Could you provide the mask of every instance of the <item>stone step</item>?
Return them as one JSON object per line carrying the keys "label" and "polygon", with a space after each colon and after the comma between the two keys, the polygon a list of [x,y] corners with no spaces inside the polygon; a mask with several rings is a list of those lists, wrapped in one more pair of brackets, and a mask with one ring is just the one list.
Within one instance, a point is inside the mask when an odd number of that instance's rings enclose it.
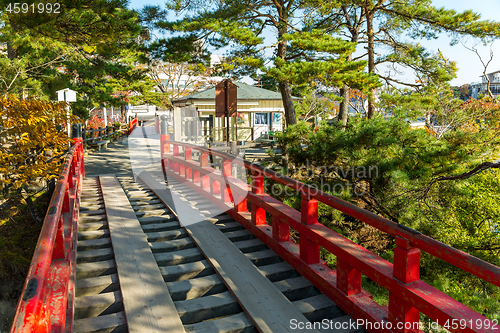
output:
{"label": "stone step", "polygon": [[77,251],[85,251],[99,249],[106,248],[110,248],[111,246],[110,238],[108,237],[106,238],[95,239],[87,240],[79,240],[77,243]]}
{"label": "stone step", "polygon": [[165,214],[161,216],[152,216],[142,217],[138,217],[138,219],[141,224],[141,225],[159,223],[169,222],[173,222],[175,221],[179,226],[179,224],[173,214]]}
{"label": "stone step", "polygon": [[89,278],[101,276],[105,275],[116,274],[116,265],[114,260],[105,260],[107,261],[102,261],[91,263],[84,263],[76,265],[76,278],[79,279]]}
{"label": "stone step", "polygon": [[81,223],[78,224],[78,232],[90,231],[103,230],[108,229],[108,224],[107,222],[104,218],[103,220],[95,222],[91,222]]}
{"label": "stone step", "polygon": [[95,210],[92,210],[80,212],[80,216],[83,217],[99,215],[101,215],[105,214],[105,210],[103,209],[99,209]]}
{"label": "stone step", "polygon": [[144,232],[148,233],[166,231],[173,230],[181,228],[179,224],[175,219],[174,222],[159,223],[143,224],[142,223],[142,228]]}
{"label": "stone step", "polygon": [[166,266],[177,265],[192,262],[199,261],[204,259],[204,257],[198,248],[190,248],[182,250],[173,252],[161,253],[154,253],[155,258],[159,266]]}
{"label": "stone step", "polygon": [[153,204],[158,204],[163,203],[158,199],[153,199],[149,201],[136,201],[130,204],[134,207],[137,206],[143,206]]}
{"label": "stone step", "polygon": [[112,249],[110,248],[105,248],[103,249],[99,249],[84,251],[78,251],[77,254],[77,264],[82,263],[88,263],[101,261],[114,259],[114,254]]}
{"label": "stone step", "polygon": [[79,220],[79,224],[84,223],[95,222],[102,221],[106,221],[106,216],[103,214],[99,215],[87,216],[81,216],[80,214]]}
{"label": "stone step", "polygon": [[128,333],[125,316],[124,312],[118,312],[112,314],[89,318],[77,319],[74,323],[74,333]]}
{"label": "stone step", "polygon": [[78,240],[89,240],[103,238],[109,238],[109,229],[103,229],[101,230],[96,230],[84,231],[78,232]]}
{"label": "stone step", "polygon": [[190,238],[186,237],[182,238],[171,240],[167,242],[156,242],[150,243],[151,249],[153,253],[161,253],[177,251],[185,249],[194,248],[196,247],[194,243],[192,242]]}
{"label": "stone step", "polygon": [[305,315],[305,317],[312,322],[321,321],[324,319],[331,319],[339,317],[346,315],[333,301],[323,294],[318,295],[291,302]]}
{"label": "stone step", "polygon": [[242,312],[237,314],[211,320],[187,325],[184,326],[186,333],[233,333],[237,332],[248,333],[259,333],[255,327],[252,322],[244,312]]}
{"label": "stone step", "polygon": [[188,235],[184,229],[182,228],[178,228],[176,229],[167,231],[155,232],[151,232],[147,233],[147,238],[149,242],[154,242],[167,241],[182,238],[188,237]]}
{"label": "stone step", "polygon": [[223,316],[240,313],[242,310],[239,304],[229,291],[216,294],[189,300],[174,302],[183,324],[190,324]]}
{"label": "stone step", "polygon": [[78,296],[75,300],[74,318],[77,319],[93,317],[96,317],[100,315],[105,315],[123,311],[123,306],[121,294],[118,290],[114,292],[106,293],[95,295],[79,297]]}
{"label": "stone step", "polygon": [[86,207],[94,205],[102,205],[103,203],[103,199],[100,197],[98,197],[96,198],[84,200],[80,200],[80,207]]}
{"label": "stone step", "polygon": [[181,281],[199,277],[203,277],[208,275],[215,274],[215,272],[210,264],[205,260],[195,262],[170,266],[159,267],[165,282],[170,282]]}
{"label": "stone step", "polygon": [[162,203],[159,204],[155,204],[139,205],[133,206],[134,211],[136,211],[136,215],[139,212],[146,212],[151,211],[164,209],[166,208],[164,204]]}
{"label": "stone step", "polygon": [[131,191],[125,194],[128,196],[126,197],[131,198],[136,198],[141,197],[152,196],[155,194],[151,191]]}
{"label": "stone step", "polygon": [[139,217],[144,217],[161,216],[170,215],[170,210],[166,209],[161,209],[145,211],[140,211],[136,212],[136,216]]}
{"label": "stone step", "polygon": [[102,210],[104,209],[104,205],[102,204],[96,204],[92,205],[88,204],[90,205],[84,206],[80,205],[80,209],[79,210],[81,215],[83,212],[94,211]]}
{"label": "stone step", "polygon": [[216,274],[213,274],[208,276],[173,282],[167,282],[166,284],[171,296],[173,301],[179,301],[193,299],[198,298],[204,296],[220,293],[227,291],[227,288],[223,282]]}
{"label": "stone step", "polygon": [[118,278],[117,274],[111,274],[109,275],[100,276],[89,278],[77,279],[75,283],[76,293],[76,297],[87,296],[104,293],[111,292],[119,290]]}

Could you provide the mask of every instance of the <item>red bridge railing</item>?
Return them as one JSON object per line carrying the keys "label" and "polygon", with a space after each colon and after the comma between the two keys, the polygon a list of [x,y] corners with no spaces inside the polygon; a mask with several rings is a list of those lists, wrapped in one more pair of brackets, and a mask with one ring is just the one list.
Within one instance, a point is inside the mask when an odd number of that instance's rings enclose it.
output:
{"label": "red bridge railing", "polygon": [[129,127],[129,131],[128,129],[129,134],[137,127],[138,123],[138,118],[136,117],[131,121],[130,121],[128,125]]}
{"label": "red bridge railing", "polygon": [[73,325],[73,313],[75,288],[74,284],[76,257],[76,238],[80,196],[82,181],[84,174],[83,143],[81,138],[77,138],[69,151],[66,158],[47,212],[24,286],[22,295],[18,302],[14,319],[10,332],[71,332]]}
{"label": "red bridge railing", "polygon": [[[236,160],[235,156],[205,148],[184,143],[170,141],[167,135],[161,134],[162,166],[167,175],[175,177],[210,200],[250,231],[311,282],[354,319],[364,323],[365,329],[371,332],[420,332],[419,314],[423,313],[452,332],[500,332],[500,324],[490,320],[421,280],[419,276],[421,250],[441,259],[490,283],[500,287],[500,268],[424,235],[416,231],[372,213],[307,185],[261,166],[246,161]],[[390,262],[374,254],[318,222],[318,201],[323,203],[395,237],[394,263]],[[264,178],[269,178],[298,192],[302,197],[300,213],[264,192]],[[361,273],[389,291],[389,307],[380,305],[372,300],[372,296],[361,287]],[[251,186],[231,174],[233,164],[238,164],[251,173]],[[320,257],[320,246],[337,257],[337,265],[335,270],[330,269]],[[299,245],[292,242],[289,235],[290,226],[300,234]],[[209,165],[209,155],[220,159],[220,171]],[[272,217],[272,226],[266,222],[266,214]],[[198,161],[193,160],[193,154],[196,150],[199,154]],[[247,199],[251,203],[248,211]]]}

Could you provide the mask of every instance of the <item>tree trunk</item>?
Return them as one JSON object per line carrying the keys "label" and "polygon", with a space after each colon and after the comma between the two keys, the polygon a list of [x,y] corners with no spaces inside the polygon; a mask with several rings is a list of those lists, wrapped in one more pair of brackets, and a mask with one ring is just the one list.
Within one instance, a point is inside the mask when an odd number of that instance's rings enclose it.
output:
{"label": "tree trunk", "polygon": [[348,119],[349,103],[349,86],[345,85],[341,88],[341,96],[343,100],[340,104],[338,118],[336,119],[341,122],[344,129],[347,124]]}
{"label": "tree trunk", "polygon": [[121,115],[122,123],[127,123],[126,114],[125,105],[122,105],[121,108]]}
{"label": "tree trunk", "polygon": [[[369,10],[367,7],[366,12],[367,33],[368,39],[368,73],[375,73],[375,63],[374,59],[375,55],[374,50],[374,39],[373,24],[373,20],[374,12]],[[370,119],[374,117],[375,113],[374,98],[375,91],[373,88],[368,95],[368,106],[367,117]]]}
{"label": "tree trunk", "polygon": [[[295,109],[293,103],[290,85],[287,80],[279,82],[279,86],[285,111],[285,116],[286,126],[292,125],[297,123]],[[280,21],[278,29],[278,40],[279,42],[277,50],[277,56],[285,60],[286,56],[287,46],[287,41],[283,39],[283,35],[287,33],[287,22],[288,18],[287,13],[282,10],[280,13]],[[284,8],[282,0],[282,4],[281,8]]]}
{"label": "tree trunk", "polygon": [[285,116],[286,126],[292,125],[297,123],[295,110],[294,107],[289,82],[285,81],[279,83],[279,87],[282,97],[282,99],[285,111]]}

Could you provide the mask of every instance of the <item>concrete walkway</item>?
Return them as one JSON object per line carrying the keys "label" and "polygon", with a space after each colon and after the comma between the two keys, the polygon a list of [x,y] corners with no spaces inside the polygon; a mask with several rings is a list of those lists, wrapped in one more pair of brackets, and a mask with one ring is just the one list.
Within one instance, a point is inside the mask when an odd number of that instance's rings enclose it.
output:
{"label": "concrete walkway", "polygon": [[104,174],[111,174],[132,175],[134,172],[138,174],[145,169],[156,165],[160,170],[160,142],[159,144],[160,135],[156,134],[154,124],[152,126],[136,127],[129,137],[124,137],[121,142],[114,142],[109,144],[107,149],[102,151],[88,150],[85,159],[86,176],[92,176]]}

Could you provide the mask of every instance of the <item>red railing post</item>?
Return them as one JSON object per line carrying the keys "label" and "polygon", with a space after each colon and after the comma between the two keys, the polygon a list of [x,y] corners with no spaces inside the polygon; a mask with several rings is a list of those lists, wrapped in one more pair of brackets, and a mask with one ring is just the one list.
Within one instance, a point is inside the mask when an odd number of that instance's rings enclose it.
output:
{"label": "red railing post", "polygon": [[[173,146],[173,156],[175,157],[179,157],[179,145],[175,144]],[[175,161],[173,163],[173,171],[176,173],[180,172],[179,171],[179,162]]]}
{"label": "red railing post", "polygon": [[52,260],[66,259],[65,243],[64,238],[64,226],[63,222],[64,222],[62,215],[59,219],[53,250],[52,255]]}
{"label": "red railing post", "polygon": [[284,222],[280,220],[280,218],[273,216],[272,219],[272,232],[273,238],[279,242],[289,241],[289,231],[290,227]]}
{"label": "red railing post", "polygon": [[232,200],[232,195],[230,187],[228,185],[228,177],[232,176],[231,166],[232,168],[231,161],[227,159],[223,159],[221,164],[221,168],[222,176],[224,180],[224,184],[221,183],[221,188],[223,188],[223,202],[231,202]]}
{"label": "red railing post", "polygon": [[[256,204],[257,203],[251,202],[251,220],[253,224],[258,225],[262,225],[266,224],[266,213],[264,209]],[[252,171],[251,182],[252,189],[252,193],[259,195],[260,194],[264,194],[264,178],[261,173],[256,171]]]}
{"label": "red railing post", "polygon": [[217,180],[211,179],[210,177],[210,191],[212,195],[219,195],[221,192],[221,182]]}
{"label": "red railing post", "polygon": [[247,202],[247,198],[243,196],[238,196],[236,200],[235,201],[236,207],[236,211],[240,213],[242,212],[246,212],[248,211]]}
{"label": "red railing post", "polygon": [[[200,167],[205,168],[207,168],[209,159],[208,152],[202,152],[200,158]],[[201,182],[202,188],[206,190],[210,188],[210,179],[208,175],[200,175],[202,174],[198,175],[201,177]]]}
{"label": "red railing post", "polygon": [[[300,258],[308,265],[312,264],[316,264],[320,262],[320,248],[318,244],[301,234],[300,235]],[[301,210],[301,222],[307,225],[310,225],[318,223],[318,201],[307,196],[302,193]]]}
{"label": "red railing post", "polygon": [[361,273],[357,270],[348,264],[344,261],[337,257],[337,286],[346,296],[350,296],[355,295],[361,292]]}
{"label": "red railing post", "polygon": [[[172,153],[171,152],[170,144],[171,143],[167,142],[164,147],[164,151],[168,154]],[[165,137],[167,141],[170,141],[170,134],[166,134]]]}
{"label": "red railing post", "polygon": [[[187,163],[185,171],[185,178],[191,180],[193,176],[192,173],[192,168],[190,165],[192,164]],[[186,147],[185,150],[185,160],[188,161],[192,161],[192,150],[190,147]]]}
{"label": "red railing post", "polygon": [[[70,212],[70,198],[69,185],[69,181],[66,185],[66,189],[64,193],[62,208],[61,213],[66,213]],[[71,173],[70,171],[69,175]]]}
{"label": "red railing post", "polygon": [[[419,280],[420,262],[421,253],[419,249],[412,247],[409,241],[396,235],[396,246],[394,254],[393,277],[405,284],[409,284]],[[406,333],[415,332],[419,332],[419,318],[420,312],[403,300],[391,293],[389,295],[389,321],[392,322],[396,332]],[[401,326],[396,327],[397,323]]]}

